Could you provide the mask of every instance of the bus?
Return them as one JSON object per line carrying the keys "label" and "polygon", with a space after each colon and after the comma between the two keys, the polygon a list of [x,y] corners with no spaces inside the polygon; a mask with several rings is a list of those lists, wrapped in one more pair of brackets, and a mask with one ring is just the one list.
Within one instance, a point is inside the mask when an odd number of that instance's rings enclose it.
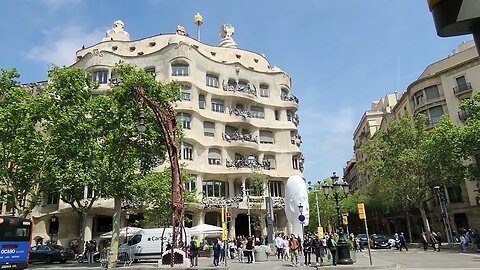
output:
{"label": "bus", "polygon": [[32,228],[32,224],[31,220],[23,218],[8,216],[0,216],[0,269],[23,269],[28,267],[28,257],[31,244]]}

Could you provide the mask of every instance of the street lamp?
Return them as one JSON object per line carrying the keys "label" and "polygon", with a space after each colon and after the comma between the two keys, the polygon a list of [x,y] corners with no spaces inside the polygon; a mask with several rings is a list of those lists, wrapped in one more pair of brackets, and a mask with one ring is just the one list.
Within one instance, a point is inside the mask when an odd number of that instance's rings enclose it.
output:
{"label": "street lamp", "polygon": [[[319,190],[315,189],[317,188],[312,188],[311,183],[310,181],[308,182],[309,186],[309,191],[314,192],[315,194],[316,207],[317,213],[317,217],[318,227],[321,227],[320,216],[319,210],[318,195]],[[317,184],[320,184],[320,181],[318,181]]]}
{"label": "street lamp", "polygon": [[251,228],[251,219],[250,208],[249,201],[250,193],[252,189],[244,189],[244,193],[247,197],[247,211],[248,223],[248,227],[249,237],[253,236],[252,235]]}
{"label": "street lamp", "polygon": [[452,239],[450,223],[448,212],[446,206],[444,195],[443,191],[440,186],[435,186],[434,188],[436,192],[436,194],[438,198],[441,210],[441,218],[444,224],[445,231],[447,238],[448,243],[451,248],[452,246]]}
{"label": "street lamp", "polygon": [[50,219],[50,244],[54,245],[53,239],[53,235],[56,233],[58,233],[58,219],[56,215],[54,214],[53,214]]}
{"label": "street lamp", "polygon": [[339,238],[337,245],[338,254],[338,258],[337,263],[340,264],[353,264],[352,258],[351,260],[350,255],[348,244],[344,234],[344,230],[342,224],[342,218],[340,212],[339,200],[339,196],[342,190],[346,197],[349,191],[349,185],[343,180],[341,184],[338,180],[340,177],[336,176],[336,172],[333,172],[333,175],[330,177],[332,181],[332,186],[326,184],[322,185],[322,187],[325,197],[328,198],[330,188],[333,189],[333,195],[335,200],[338,220],[338,224]]}
{"label": "street lamp", "polygon": [[305,215],[304,217],[303,212],[304,206],[300,203],[299,202],[298,208],[300,213],[299,218],[299,220],[302,226],[302,236],[301,238],[303,243],[304,235],[304,227]]}

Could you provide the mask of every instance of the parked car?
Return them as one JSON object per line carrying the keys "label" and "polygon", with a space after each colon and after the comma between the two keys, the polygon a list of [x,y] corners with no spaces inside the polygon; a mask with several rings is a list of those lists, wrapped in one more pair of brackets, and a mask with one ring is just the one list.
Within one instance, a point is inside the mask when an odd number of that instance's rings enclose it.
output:
{"label": "parked car", "polygon": [[387,237],[384,235],[379,234],[375,234],[370,237],[370,243],[372,248],[391,248],[390,244]]}
{"label": "parked car", "polygon": [[29,258],[29,262],[44,262],[48,264],[56,262],[64,263],[70,260],[74,259],[75,255],[73,251],[69,249],[65,249],[64,247],[57,245],[38,245],[34,246],[30,249]]}
{"label": "parked car", "polygon": [[358,234],[358,236],[359,240],[360,238],[360,243],[362,247],[363,248],[361,249],[369,247],[368,246],[368,241],[367,234],[363,234],[362,233]]}

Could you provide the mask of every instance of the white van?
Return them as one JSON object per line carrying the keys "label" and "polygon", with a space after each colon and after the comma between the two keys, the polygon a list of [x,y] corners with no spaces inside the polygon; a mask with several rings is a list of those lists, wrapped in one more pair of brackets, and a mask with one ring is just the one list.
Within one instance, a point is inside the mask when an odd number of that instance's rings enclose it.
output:
{"label": "white van", "polygon": [[[162,232],[163,234],[163,251],[166,252],[167,244],[172,241],[172,227],[167,228],[162,228],[142,229],[136,232],[129,240],[127,244],[120,245],[120,249],[132,249],[134,255],[135,260],[161,259],[162,253]],[[186,227],[183,233],[183,242],[190,243],[190,229]],[[186,232],[186,238],[184,237]]]}

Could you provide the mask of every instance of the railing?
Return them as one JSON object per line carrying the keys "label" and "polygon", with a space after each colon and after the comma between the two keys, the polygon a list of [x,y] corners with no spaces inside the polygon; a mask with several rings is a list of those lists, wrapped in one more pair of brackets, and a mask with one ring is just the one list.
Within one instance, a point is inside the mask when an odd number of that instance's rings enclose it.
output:
{"label": "railing", "polygon": [[237,108],[233,109],[230,109],[230,115],[234,114],[238,116],[242,116],[245,120],[247,117],[250,118],[252,117],[252,113],[249,111],[242,109]]}
{"label": "railing", "polygon": [[297,127],[300,123],[300,122],[298,114],[294,114],[292,120],[292,121]]}
{"label": "railing", "polygon": [[462,93],[472,89],[471,83],[469,82],[467,82],[467,83],[459,85],[458,85],[455,87],[453,89],[455,95],[458,95]]}
{"label": "railing", "polygon": [[246,84],[240,84],[236,82],[233,84],[223,81],[223,83],[222,83],[224,91],[241,92],[252,95],[256,97],[257,97],[257,91],[255,86],[254,85]]}
{"label": "railing", "polygon": [[238,158],[232,161],[228,160],[226,160],[226,167],[229,168],[233,167],[238,168],[252,168],[252,169],[256,168],[261,169],[270,170],[270,162],[266,161],[259,162],[256,158],[251,156],[247,156],[247,157]]}
{"label": "railing", "polygon": [[228,198],[222,197],[206,197],[202,198],[202,202],[204,206],[204,208],[219,208],[227,206],[228,207],[238,208],[239,203],[244,200],[242,196],[235,196],[233,197]]}
{"label": "railing", "polygon": [[225,133],[222,134],[223,139],[229,142],[234,141],[251,142],[258,143],[258,137],[254,137],[252,133],[242,133],[238,131],[233,132],[235,133],[229,133],[231,134]]}
{"label": "railing", "polygon": [[291,94],[281,93],[281,100],[286,101],[290,101],[294,102],[298,104],[299,102],[298,98],[295,96]]}
{"label": "railing", "polygon": [[[119,247],[118,250],[117,263],[123,264],[124,268],[126,266],[131,266],[135,259],[135,252],[134,248],[128,247]],[[110,254],[110,249],[108,248],[104,248],[100,253],[100,266],[103,268],[108,268],[108,261]]]}

